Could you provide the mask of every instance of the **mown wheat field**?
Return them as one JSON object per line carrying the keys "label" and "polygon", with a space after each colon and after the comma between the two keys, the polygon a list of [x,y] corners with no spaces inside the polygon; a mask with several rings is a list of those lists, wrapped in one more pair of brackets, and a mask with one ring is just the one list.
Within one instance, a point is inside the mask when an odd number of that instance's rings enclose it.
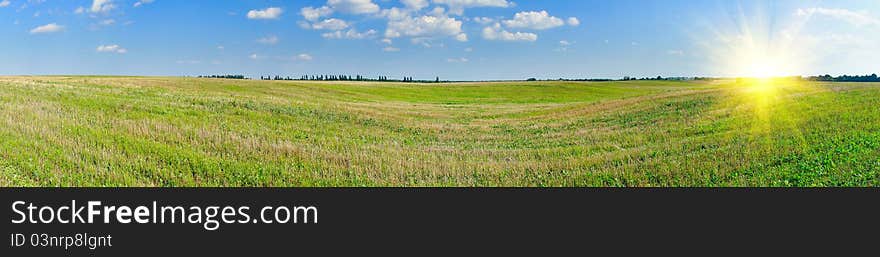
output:
{"label": "mown wheat field", "polygon": [[756,81],[718,80],[711,81],[517,82],[432,84],[397,83],[266,81],[145,77],[0,77],[0,186],[875,186],[880,185],[880,83],[825,83],[790,80]]}

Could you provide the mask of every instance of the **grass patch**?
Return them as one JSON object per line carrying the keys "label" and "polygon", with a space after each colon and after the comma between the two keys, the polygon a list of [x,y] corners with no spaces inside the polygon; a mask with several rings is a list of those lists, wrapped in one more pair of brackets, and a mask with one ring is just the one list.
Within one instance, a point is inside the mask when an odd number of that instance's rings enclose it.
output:
{"label": "grass patch", "polygon": [[5,186],[878,186],[880,177],[880,85],[872,83],[829,83],[778,81],[766,88],[733,81],[687,82],[647,81],[623,82],[514,82],[447,84],[349,83],[246,81],[211,79],[138,77],[0,77],[0,185]]}

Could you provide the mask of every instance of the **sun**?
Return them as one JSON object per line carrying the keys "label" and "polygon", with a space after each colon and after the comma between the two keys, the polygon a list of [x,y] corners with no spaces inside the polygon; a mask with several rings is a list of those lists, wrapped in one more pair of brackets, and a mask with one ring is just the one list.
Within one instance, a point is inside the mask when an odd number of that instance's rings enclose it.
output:
{"label": "sun", "polygon": [[766,49],[755,49],[750,47],[745,49],[739,49],[737,55],[732,56],[736,76],[739,77],[761,79],[768,79],[784,77],[795,76],[796,72],[792,64],[792,58],[783,50],[775,51],[770,51]]}
{"label": "sun", "polygon": [[763,79],[785,77],[800,76],[813,69],[813,65],[817,59],[816,54],[822,46],[817,44],[813,37],[802,32],[805,21],[800,17],[785,17],[767,16],[761,5],[757,5],[754,11],[740,9],[737,14],[734,10],[728,20],[715,18],[706,21],[706,31],[698,30],[695,34],[695,42],[704,48],[709,65],[708,69],[711,74],[718,77]]}
{"label": "sun", "polygon": [[760,40],[747,36],[718,49],[719,66],[726,70],[722,73],[732,77],[743,78],[768,79],[784,77],[798,76],[800,70],[797,66],[801,63],[800,52],[790,49],[787,45],[774,43],[774,41]]}
{"label": "sun", "polygon": [[759,59],[755,60],[749,61],[745,64],[743,76],[752,78],[763,79],[767,79],[777,77],[782,77],[792,75],[786,70],[786,66],[782,61],[776,60]]}

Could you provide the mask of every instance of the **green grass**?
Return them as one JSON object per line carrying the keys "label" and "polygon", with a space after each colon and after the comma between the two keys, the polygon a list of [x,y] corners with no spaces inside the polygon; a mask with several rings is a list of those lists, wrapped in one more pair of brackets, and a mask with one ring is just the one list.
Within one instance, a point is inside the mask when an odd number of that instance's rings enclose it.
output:
{"label": "green grass", "polygon": [[617,82],[518,82],[434,84],[280,82],[148,77],[0,77],[0,186],[879,186],[880,176],[880,84],[777,81],[762,87],[750,82],[722,81],[671,82],[659,81]]}

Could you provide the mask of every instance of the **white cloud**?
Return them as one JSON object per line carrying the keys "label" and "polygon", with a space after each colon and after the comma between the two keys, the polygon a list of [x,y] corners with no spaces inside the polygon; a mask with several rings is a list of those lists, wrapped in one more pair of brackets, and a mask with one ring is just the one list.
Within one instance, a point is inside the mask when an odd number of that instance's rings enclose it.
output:
{"label": "white cloud", "polygon": [[313,24],[311,26],[312,29],[323,30],[341,30],[345,29],[349,27],[349,24],[343,20],[338,19],[334,18],[330,18]]}
{"label": "white cloud", "polygon": [[113,19],[107,19],[100,21],[98,24],[100,25],[107,26],[111,25],[115,23],[115,20]]}
{"label": "white cloud", "polygon": [[64,28],[64,26],[57,25],[56,23],[52,23],[41,26],[39,26],[31,30],[30,29],[30,34],[34,34],[51,33],[62,31]]}
{"label": "white cloud", "polygon": [[447,59],[447,62],[454,63],[465,63],[469,61],[467,58],[462,57],[460,58],[451,58]]}
{"label": "white cloud", "polygon": [[880,26],[880,19],[871,16],[865,12],[860,12],[844,9],[813,8],[806,9],[799,9],[796,11],[796,15],[803,16],[822,15],[842,20],[855,25],[860,26],[870,25],[875,26]]}
{"label": "white cloud", "polygon": [[330,8],[326,6],[324,6],[319,8],[307,7],[302,8],[300,13],[306,20],[311,21],[316,21],[320,18],[326,16],[327,16],[333,13],[333,9]]}
{"label": "white cloud", "polygon": [[328,0],[326,4],[335,10],[345,13],[356,14],[364,14],[377,13],[380,9],[378,5],[374,3],[370,0]]}
{"label": "white cloud", "polygon": [[304,54],[301,54],[297,55],[295,59],[297,60],[304,61],[309,61],[313,60],[313,57],[311,55],[303,53]]}
{"label": "white cloud", "polygon": [[83,7],[81,6],[76,9],[75,9],[74,13],[77,14],[82,14],[86,12],[86,9]]}
{"label": "white cloud", "polygon": [[0,8],[9,6],[11,4],[9,0],[2,0],[4,1],[0,2]]}
{"label": "white cloud", "polygon": [[514,33],[504,30],[499,23],[495,23],[493,26],[485,27],[482,32],[483,38],[487,40],[513,41],[537,41],[538,35],[533,33],[529,33],[517,32]]}
{"label": "white cloud", "polygon": [[406,17],[396,20],[390,20],[385,33],[385,38],[394,38],[403,36],[416,37],[454,37],[459,41],[467,41],[467,35],[462,32],[462,22],[454,18],[438,16],[422,16],[420,17]]}
{"label": "white cloud", "polygon": [[275,7],[271,7],[261,10],[250,10],[247,14],[247,18],[250,19],[279,19],[283,11],[281,8]]}
{"label": "white cloud", "polygon": [[297,21],[298,26],[303,29],[312,29],[312,24],[306,21]]}
{"label": "white cloud", "polygon": [[506,20],[502,21],[505,26],[511,28],[522,28],[540,30],[548,29],[562,26],[566,23],[562,19],[555,17],[549,15],[547,11],[542,11],[538,12],[534,11],[530,11],[526,12],[520,12],[515,14],[513,20]]}
{"label": "white cloud", "polygon": [[247,57],[253,60],[255,60],[262,59],[263,57],[259,55],[255,54],[252,54]]}
{"label": "white cloud", "polygon": [[101,45],[96,48],[97,53],[98,52],[102,52],[111,53],[123,54],[127,53],[127,49],[126,49],[114,44],[115,45]]}
{"label": "white cloud", "polygon": [[465,8],[484,7],[500,7],[504,8],[512,6],[514,4],[505,0],[431,0],[436,4],[440,4],[445,5],[449,7],[449,13],[457,15],[462,15]]}
{"label": "white cloud", "polygon": [[490,24],[494,22],[495,22],[495,20],[491,18],[485,17],[477,17],[473,18],[473,21],[484,25]]}
{"label": "white cloud", "polygon": [[112,0],[93,0],[92,7],[91,5],[90,12],[95,13],[106,13],[116,8],[115,4],[112,3]]}
{"label": "white cloud", "polygon": [[417,37],[415,38],[410,39],[411,43],[420,45],[426,48],[438,47],[442,48],[446,45],[442,43],[436,44],[432,43],[433,38],[427,37]]}
{"label": "white cloud", "polygon": [[411,10],[402,9],[395,7],[391,7],[393,8],[382,10],[380,14],[379,15],[390,20],[398,20],[410,17],[411,11]]}
{"label": "white cloud", "polygon": [[567,20],[567,24],[571,26],[578,26],[580,25],[580,21],[575,17],[569,17]]}
{"label": "white cloud", "polygon": [[396,48],[392,46],[389,46],[382,49],[385,52],[397,52],[401,50],[398,48]]}
{"label": "white cloud", "polygon": [[574,45],[575,42],[565,40],[561,40],[560,42],[559,40],[559,47],[555,49],[555,51],[562,52],[566,52],[568,49],[568,47]]}
{"label": "white cloud", "polygon": [[401,0],[401,1],[408,9],[415,10],[419,10],[424,8],[428,6],[429,4],[428,0]]}
{"label": "white cloud", "polygon": [[391,44],[394,42],[391,39],[385,38],[380,41],[383,43],[387,44]]}
{"label": "white cloud", "polygon": [[154,2],[154,0],[140,0],[133,4],[133,7],[139,7],[145,4],[149,4]]}
{"label": "white cloud", "polygon": [[278,37],[274,35],[271,35],[266,37],[257,39],[256,41],[259,43],[263,44],[272,45],[276,44],[279,42],[279,38]]}
{"label": "white cloud", "polygon": [[369,38],[374,36],[378,33],[374,30],[369,30],[365,32],[359,32],[354,29],[351,29],[345,32],[339,31],[324,33],[322,35],[322,37],[328,39],[360,39]]}

